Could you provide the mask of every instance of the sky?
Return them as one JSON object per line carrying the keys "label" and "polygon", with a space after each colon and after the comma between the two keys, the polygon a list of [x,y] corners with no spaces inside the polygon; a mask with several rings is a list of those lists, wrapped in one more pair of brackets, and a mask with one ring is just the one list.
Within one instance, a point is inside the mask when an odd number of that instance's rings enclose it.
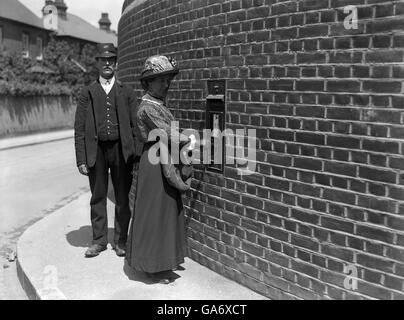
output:
{"label": "sky", "polygon": [[[98,21],[101,17],[101,13],[105,12],[109,13],[109,18],[111,21],[111,29],[118,31],[117,30],[118,23],[121,16],[122,7],[124,0],[65,0],[65,3],[68,7],[67,11],[80,17],[89,22],[98,28]],[[42,13],[41,11],[44,5],[45,0],[18,0],[22,3],[38,16],[42,18]]]}

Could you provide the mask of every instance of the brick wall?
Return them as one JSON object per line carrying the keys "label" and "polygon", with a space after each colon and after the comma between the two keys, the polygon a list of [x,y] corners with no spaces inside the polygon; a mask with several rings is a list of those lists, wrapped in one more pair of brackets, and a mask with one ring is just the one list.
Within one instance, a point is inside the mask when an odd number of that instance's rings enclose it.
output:
{"label": "brick wall", "polygon": [[[237,0],[233,1],[203,0],[163,0],[127,1],[124,5],[124,14],[119,25],[120,75],[123,81],[132,84],[140,98],[141,88],[134,79],[147,56],[159,53],[176,57],[182,70],[172,85],[170,105],[183,128],[203,129],[205,122],[207,79],[227,79],[226,128],[257,129],[257,174],[240,177],[234,167],[227,165],[223,175],[196,169],[192,190],[187,196],[189,254],[194,260],[271,298],[278,299],[404,299],[404,113],[403,79],[404,75],[404,1],[368,0]],[[344,13],[345,5],[355,5],[358,10],[358,29],[344,29],[343,21],[350,13]],[[344,268],[353,265],[358,272],[358,289],[350,290],[343,285],[349,270]]]}

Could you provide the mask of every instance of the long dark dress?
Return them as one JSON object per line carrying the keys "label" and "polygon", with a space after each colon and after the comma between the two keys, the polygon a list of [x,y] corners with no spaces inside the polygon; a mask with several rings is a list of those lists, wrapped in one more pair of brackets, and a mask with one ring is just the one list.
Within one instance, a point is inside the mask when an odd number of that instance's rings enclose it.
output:
{"label": "long dark dress", "polygon": [[161,164],[151,164],[148,158],[148,150],[154,144],[147,141],[148,134],[152,129],[160,128],[166,131],[169,137],[170,131],[170,122],[175,119],[161,101],[146,94],[138,108],[136,120],[136,131],[137,145],[143,145],[137,173],[134,177],[131,192],[134,199],[134,208],[128,238],[126,260],[131,267],[137,270],[152,273],[172,269],[184,262],[185,231],[183,206],[180,194],[178,190],[169,185],[162,173]]}

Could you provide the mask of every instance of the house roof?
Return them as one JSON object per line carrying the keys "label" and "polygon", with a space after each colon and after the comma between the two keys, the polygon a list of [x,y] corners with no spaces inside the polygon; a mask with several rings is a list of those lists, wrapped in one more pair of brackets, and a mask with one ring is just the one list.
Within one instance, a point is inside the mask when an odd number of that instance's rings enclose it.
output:
{"label": "house roof", "polygon": [[[94,26],[83,19],[73,14],[67,13],[66,19],[59,17],[57,35],[76,38],[96,43],[112,43],[117,47],[117,35],[114,33],[109,33]],[[0,0],[0,17],[37,27],[38,28],[44,29],[44,24],[42,19],[37,16],[21,3],[17,0]]]}
{"label": "house roof", "polygon": [[17,0],[0,0],[0,17],[15,21],[40,28],[43,28],[42,20],[38,17],[31,11],[21,3]]}
{"label": "house roof", "polygon": [[67,20],[60,18],[58,20],[58,27],[57,36],[65,36],[82,39],[88,41],[99,43],[112,43],[117,47],[117,35],[114,33],[109,33],[94,26],[83,19],[73,14],[67,13]]}

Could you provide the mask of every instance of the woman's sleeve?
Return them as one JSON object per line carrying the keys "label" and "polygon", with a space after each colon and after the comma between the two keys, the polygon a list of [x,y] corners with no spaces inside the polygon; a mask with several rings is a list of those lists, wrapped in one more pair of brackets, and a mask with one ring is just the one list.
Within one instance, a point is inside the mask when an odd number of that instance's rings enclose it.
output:
{"label": "woman's sleeve", "polygon": [[[171,121],[173,120],[164,115],[164,113],[157,108],[153,106],[147,105],[144,109],[141,116],[143,120],[147,125],[150,131],[158,128],[163,130],[166,134],[169,142],[171,141]],[[179,132],[180,136],[180,141],[183,141],[179,144],[187,143],[190,140],[189,137]]]}
{"label": "woman's sleeve", "polygon": [[143,109],[141,115],[142,118],[150,130],[157,129],[157,128],[161,129],[165,131],[168,137],[170,136],[171,132],[171,124],[169,119],[165,117],[164,116],[158,109],[151,105],[146,105]]}

